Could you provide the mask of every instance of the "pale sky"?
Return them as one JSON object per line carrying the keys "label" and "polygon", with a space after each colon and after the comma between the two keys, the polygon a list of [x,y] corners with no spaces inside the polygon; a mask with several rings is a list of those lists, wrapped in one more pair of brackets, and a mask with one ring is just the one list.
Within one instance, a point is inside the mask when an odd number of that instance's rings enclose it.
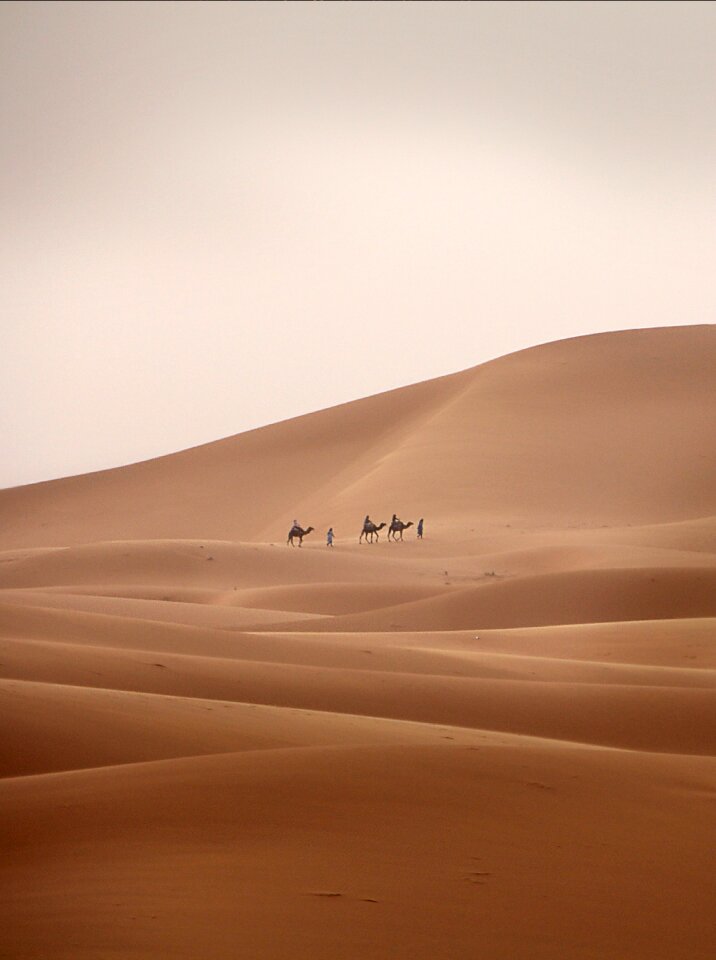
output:
{"label": "pale sky", "polygon": [[354,3],[36,3],[4,3],[0,9],[2,351],[0,355],[2,458],[0,486],[50,479],[153,457],[369,394],[453,372],[537,343],[607,330],[716,321],[716,5],[710,2]]}

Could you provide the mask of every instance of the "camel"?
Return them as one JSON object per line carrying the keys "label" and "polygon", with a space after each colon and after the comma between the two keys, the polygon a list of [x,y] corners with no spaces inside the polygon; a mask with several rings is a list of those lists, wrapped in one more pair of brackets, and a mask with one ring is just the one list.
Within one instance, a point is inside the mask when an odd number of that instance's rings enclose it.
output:
{"label": "camel", "polygon": [[367,542],[373,543],[373,537],[375,536],[377,542],[379,539],[379,531],[386,526],[385,521],[377,525],[371,521],[365,524],[359,538],[359,543],[362,542],[363,537],[365,536]]}
{"label": "camel", "polygon": [[[401,521],[396,521],[391,523],[388,534],[388,540],[403,540],[403,531],[413,525],[413,521],[409,521],[405,523]],[[399,537],[396,535],[399,534]]]}
{"label": "camel", "polygon": [[305,530],[298,526],[293,526],[289,532],[287,541],[287,545],[295,546],[294,539],[298,539],[298,546],[302,547],[302,538],[312,532],[314,529],[311,525]]}

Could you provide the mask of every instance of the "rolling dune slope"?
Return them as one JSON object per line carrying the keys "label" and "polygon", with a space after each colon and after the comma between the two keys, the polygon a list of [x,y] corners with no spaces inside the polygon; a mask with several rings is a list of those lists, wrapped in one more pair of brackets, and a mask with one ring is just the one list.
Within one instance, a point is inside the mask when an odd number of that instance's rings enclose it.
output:
{"label": "rolling dune slope", "polygon": [[[478,954],[494,960],[710,960],[715,952],[713,853],[716,830],[716,327],[689,327],[615,333],[548,344],[458,373],[157,459],[90,475],[0,492],[0,815],[7,827],[0,866],[7,892],[1,912],[0,956],[20,960],[207,958],[211,960],[472,960]],[[385,522],[395,511],[406,521],[426,517],[424,540],[409,526],[402,542],[358,543],[363,515]],[[298,550],[284,542],[293,516],[317,528]],[[332,550],[324,542],[329,524],[338,536]]]}
{"label": "rolling dune slope", "polygon": [[526,525],[577,522],[591,526],[675,522],[716,514],[714,435],[716,431],[716,326],[626,331],[563,341],[523,351],[464,372],[326,410],[142,464],[2,492],[0,499],[0,547],[62,546],[96,540],[201,538],[282,542],[294,515],[324,531],[330,523],[357,536],[366,510],[386,521],[397,507],[410,519],[429,512],[434,520],[464,525],[495,520]]}

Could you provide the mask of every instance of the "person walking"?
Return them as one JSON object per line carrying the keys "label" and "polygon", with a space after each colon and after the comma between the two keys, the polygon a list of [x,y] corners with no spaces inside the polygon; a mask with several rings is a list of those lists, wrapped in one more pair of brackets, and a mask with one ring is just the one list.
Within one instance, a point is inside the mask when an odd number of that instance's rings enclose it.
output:
{"label": "person walking", "polygon": [[326,539],[327,546],[333,547],[334,536],[334,532],[331,526],[327,532]]}
{"label": "person walking", "polygon": [[422,540],[423,536],[423,529],[424,521],[421,517],[417,526],[417,538]]}

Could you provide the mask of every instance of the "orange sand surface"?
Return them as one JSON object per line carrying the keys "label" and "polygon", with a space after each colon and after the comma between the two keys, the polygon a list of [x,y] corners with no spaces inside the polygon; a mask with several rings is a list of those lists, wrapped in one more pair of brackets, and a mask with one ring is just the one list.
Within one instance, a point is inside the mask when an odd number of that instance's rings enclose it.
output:
{"label": "orange sand surface", "polygon": [[[0,958],[185,958],[193,960],[441,960],[564,958],[571,960],[710,960],[716,953],[716,443],[716,326],[618,332],[548,344],[454,374],[125,468],[0,491],[0,701],[4,726],[0,758],[3,895]],[[357,543],[364,515],[386,522],[394,512],[413,523],[400,542]],[[292,518],[315,527],[300,549],[285,545]],[[333,550],[324,543],[329,525],[337,533]],[[425,539],[414,536],[418,518],[425,517]]]}

